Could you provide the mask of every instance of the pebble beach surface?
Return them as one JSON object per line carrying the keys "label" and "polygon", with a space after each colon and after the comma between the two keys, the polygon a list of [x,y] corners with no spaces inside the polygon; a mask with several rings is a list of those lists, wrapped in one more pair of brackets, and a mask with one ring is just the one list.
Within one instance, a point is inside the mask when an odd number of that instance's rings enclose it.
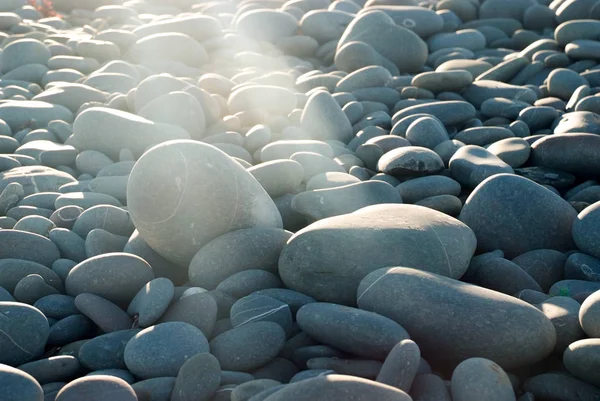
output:
{"label": "pebble beach surface", "polygon": [[0,401],[600,401],[600,0],[0,0]]}

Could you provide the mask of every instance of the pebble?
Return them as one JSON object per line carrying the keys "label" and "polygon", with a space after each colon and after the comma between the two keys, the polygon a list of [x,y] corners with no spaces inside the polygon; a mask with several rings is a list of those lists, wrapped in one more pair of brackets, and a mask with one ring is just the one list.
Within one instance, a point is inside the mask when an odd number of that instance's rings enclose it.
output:
{"label": "pebble", "polygon": [[137,316],[137,321],[140,327],[146,328],[154,324],[163,314],[167,309],[173,298],[174,294],[174,285],[168,278],[157,278],[150,281],[143,286],[135,296],[130,303],[127,309],[127,313],[131,316]]}
{"label": "pebble", "polygon": [[83,398],[92,401],[99,401],[104,399],[108,396],[115,400],[122,401],[133,401],[137,400],[135,393],[129,384],[123,380],[112,376],[101,375],[99,376],[88,376],[77,379],[69,383],[60,390],[56,397],[56,401],[74,401]]}
{"label": "pebble", "polygon": [[124,359],[128,370],[137,376],[145,379],[165,376],[176,377],[184,363],[195,355],[209,352],[209,345],[207,340],[200,330],[189,324],[182,322],[166,322],[147,328],[136,334],[127,344],[124,351]]}
{"label": "pebble", "polygon": [[87,341],[80,347],[78,354],[78,359],[85,368],[94,371],[112,369],[126,369],[124,358],[124,351],[127,344],[134,336],[138,334],[140,330],[136,329],[127,329],[101,335]]}
{"label": "pebble", "polygon": [[420,361],[420,350],[417,344],[413,341],[409,339],[404,339],[396,344],[390,351],[386,358],[380,371],[377,375],[377,382],[392,386],[407,392],[411,389],[413,382],[418,372]]}
{"label": "pebble", "polygon": [[[420,206],[395,204],[391,205],[375,205],[348,215],[333,217],[316,222],[295,234],[284,248],[279,259],[279,274],[287,287],[311,296],[318,300],[346,305],[354,305],[357,286],[364,276],[376,269],[392,265],[411,266],[458,278],[465,272],[476,245],[475,237],[470,229],[456,220],[441,213]],[[396,252],[379,252],[389,244],[394,244]],[[359,253],[351,252],[357,249],[362,249]],[[419,248],[414,247],[415,242],[420,244]],[[347,231],[347,227],[352,227],[352,232]],[[316,278],[315,272],[322,272]]]}
{"label": "pebble", "polygon": [[[425,359],[453,368],[465,358],[478,357],[489,359],[506,369],[527,365],[541,360],[550,354],[556,343],[556,335],[552,323],[538,310],[523,302],[507,295],[440,276],[410,268],[398,267],[375,270],[363,279],[357,291],[358,306],[390,318],[405,327],[418,343]],[[424,303],[437,306],[430,312],[432,317],[423,315],[413,306]],[[432,296],[443,297],[444,301],[432,303]],[[477,314],[460,312],[467,310],[465,305],[471,305],[468,310],[477,310]],[[439,335],[432,327],[439,327],[441,331]],[[502,309],[497,309],[497,304],[503,304]],[[478,325],[472,324],[470,320],[477,321]],[[510,341],[510,345],[505,345],[505,341]]]}
{"label": "pebble", "polygon": [[452,400],[464,401],[484,399],[489,400],[516,400],[514,392],[509,378],[502,368],[492,361],[484,358],[471,358],[463,361],[456,367],[452,375],[451,386]]}
{"label": "pebble", "polygon": [[0,344],[3,351],[0,357],[0,363],[15,366],[31,361],[42,356],[49,333],[49,323],[45,316],[37,309],[27,304],[16,302],[0,302],[0,313],[5,317],[0,324],[0,330],[5,334]]}
{"label": "pebble", "polygon": [[463,185],[473,188],[475,188],[488,178],[500,174],[513,174],[514,170],[506,163],[488,150],[476,145],[469,145],[458,148],[449,161],[448,164],[452,177]]}
{"label": "pebble", "polygon": [[7,401],[40,401],[44,399],[44,394],[41,386],[32,376],[24,371],[5,364],[0,364],[0,384],[3,390],[2,393],[3,399]]}
{"label": "pebble", "polygon": [[217,359],[209,353],[200,353],[187,360],[180,369],[176,379],[171,398],[174,401],[195,399],[200,400],[208,400],[215,394],[219,387],[221,382],[221,368]]}

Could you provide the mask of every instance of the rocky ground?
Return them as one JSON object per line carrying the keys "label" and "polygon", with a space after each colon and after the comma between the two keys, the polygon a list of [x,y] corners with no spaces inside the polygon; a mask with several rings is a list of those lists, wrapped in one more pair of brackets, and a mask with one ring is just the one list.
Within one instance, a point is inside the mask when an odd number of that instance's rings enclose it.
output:
{"label": "rocky ground", "polygon": [[594,0],[250,0],[37,0],[0,0],[0,401],[599,401],[600,393],[600,0]]}

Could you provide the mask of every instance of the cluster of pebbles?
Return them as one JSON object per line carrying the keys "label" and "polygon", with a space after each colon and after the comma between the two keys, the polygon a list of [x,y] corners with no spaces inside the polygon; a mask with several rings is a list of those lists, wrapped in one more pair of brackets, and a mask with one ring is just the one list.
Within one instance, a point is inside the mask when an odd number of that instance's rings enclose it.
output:
{"label": "cluster of pebbles", "polygon": [[600,0],[240,0],[54,0],[55,16],[25,0],[0,0],[0,401],[39,401],[589,401],[600,401]]}

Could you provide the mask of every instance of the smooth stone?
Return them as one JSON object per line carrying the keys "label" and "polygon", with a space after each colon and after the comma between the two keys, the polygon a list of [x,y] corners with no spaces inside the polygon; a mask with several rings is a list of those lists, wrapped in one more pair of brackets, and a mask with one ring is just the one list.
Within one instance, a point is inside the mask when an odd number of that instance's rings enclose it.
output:
{"label": "smooth stone", "polygon": [[563,272],[567,258],[564,253],[551,249],[540,249],[529,251],[518,256],[511,261],[518,265],[538,283],[544,292],[547,292],[553,284],[563,279]]}
{"label": "smooth stone", "polygon": [[216,289],[224,292],[238,299],[242,298],[262,289],[274,289],[284,286],[276,275],[264,270],[254,269],[252,270],[248,270],[233,274],[219,284]]}
{"label": "smooth stone", "polygon": [[[469,357],[482,357],[492,360],[505,369],[528,365],[544,359],[555,347],[556,335],[552,323],[537,309],[513,297],[430,273],[408,268],[397,267],[380,269],[369,274],[362,280],[357,293],[359,307],[387,316],[405,327],[419,345],[426,360],[450,367]],[[416,303],[433,305],[432,315],[425,316],[412,306]],[[477,310],[478,313],[461,313],[467,310]],[[438,301],[430,302],[433,295]]]}
{"label": "smooth stone", "polygon": [[583,85],[587,85],[588,83],[586,79],[580,76],[577,72],[564,68],[560,68],[552,70],[547,79],[548,90],[548,94],[559,98],[568,101],[575,91],[578,88]]}
{"label": "smooth stone", "polygon": [[128,50],[125,56],[126,59],[138,64],[151,64],[155,62],[159,63],[165,60],[177,62],[190,67],[198,66],[207,62],[209,57],[204,46],[186,34],[178,32],[167,32],[148,35],[137,40]]}
{"label": "smooth stone", "polygon": [[85,253],[88,258],[108,253],[122,252],[129,239],[128,237],[122,236],[118,236],[101,229],[93,229],[88,235],[85,240]]}
{"label": "smooth stone", "polygon": [[157,278],[144,285],[132,300],[127,309],[127,313],[131,316],[137,316],[136,320],[140,326],[144,328],[153,325],[163,314],[169,306],[174,295],[174,286],[170,279],[164,278]]}
{"label": "smooth stone", "polygon": [[355,71],[345,76],[336,84],[335,91],[336,93],[345,92],[352,92],[359,89],[363,89],[371,87],[382,87],[391,82],[392,76],[388,70],[380,66],[370,66]]}
{"label": "smooth stone", "polygon": [[39,64],[46,65],[51,56],[50,50],[41,42],[35,39],[29,38],[24,38],[13,42],[4,47],[3,52],[3,56],[0,62],[0,71],[4,74],[24,65],[31,64]]}
{"label": "smooth stone", "polygon": [[19,281],[16,286],[13,294],[17,301],[33,305],[36,301],[45,296],[53,294],[58,294],[58,291],[54,288],[46,283],[42,277],[38,275],[28,275]]}
{"label": "smooth stone", "polygon": [[333,172],[326,172],[314,175],[306,184],[306,190],[309,191],[323,189],[335,188],[357,183],[361,181],[359,179],[347,173]]}
{"label": "smooth stone", "polygon": [[74,378],[75,378],[81,367],[77,358],[64,355],[66,356],[58,356],[42,359],[19,366],[19,369],[35,378],[38,383],[43,385],[54,382],[67,382]]}
{"label": "smooth stone", "polygon": [[576,252],[569,255],[568,259],[564,265],[564,278],[569,279],[593,281],[600,281],[600,260],[580,252]]}
{"label": "smooth stone", "polygon": [[597,387],[600,380],[595,369],[598,363],[600,340],[595,338],[593,339],[584,339],[571,343],[565,350],[563,357],[563,361],[568,371],[578,378]]}
{"label": "smooth stone", "polygon": [[476,81],[465,89],[462,94],[467,101],[477,108],[481,107],[484,101],[490,98],[495,98],[518,99],[526,103],[533,104],[538,98],[535,92],[529,88],[507,84],[502,82],[489,80],[480,80]]}
{"label": "smooth stone", "polygon": [[590,59],[597,60],[600,58],[597,53],[600,48],[600,43],[596,40],[592,40],[583,39],[579,40],[575,40],[565,46],[565,54],[571,58],[576,60],[583,59],[585,60]]}
{"label": "smooth stone", "polygon": [[451,386],[452,399],[456,401],[471,401],[483,399],[492,401],[515,401],[516,399],[510,379],[504,370],[491,360],[483,358],[470,358],[460,363],[455,369],[452,375]]}
{"label": "smooth stone", "polygon": [[175,377],[185,362],[197,354],[209,352],[209,345],[207,340],[200,330],[193,326],[182,322],[168,322],[149,327],[140,332],[128,342],[124,352],[125,364],[132,373],[139,377],[146,379],[156,377],[170,376]]}
{"label": "smooth stone", "polygon": [[434,35],[427,40],[428,47],[430,52],[435,52],[453,46],[473,51],[476,51],[484,49],[486,45],[486,40],[484,35],[480,31],[473,29],[462,29],[455,32],[444,33],[444,32]]}
{"label": "smooth stone", "polygon": [[589,337],[598,338],[600,331],[600,292],[596,291],[584,300],[579,311],[579,321],[582,328]]}
{"label": "smooth stone", "polygon": [[[396,24],[394,20],[383,11],[375,10],[370,10],[361,14],[350,23],[348,27],[340,39],[337,48],[338,52],[345,45],[350,42],[357,41],[363,42],[372,47],[375,51],[395,64],[399,71],[404,72],[412,72],[417,71],[422,68],[425,63],[427,56],[427,45],[418,35],[407,29]],[[403,43],[401,47],[388,46],[390,42]]]}
{"label": "smooth stone", "polygon": [[452,400],[448,390],[449,390],[443,379],[436,375],[432,374],[420,374],[415,377],[411,387],[410,394],[414,400],[427,401],[450,401]]}
{"label": "smooth stone", "polygon": [[87,259],[75,266],[68,274],[65,284],[68,295],[75,296],[84,293],[91,293],[102,297],[109,301],[114,303],[121,307],[126,307],[142,287],[155,277],[149,264],[138,256],[125,253],[112,253],[97,256]]}
{"label": "smooth stone", "polygon": [[[0,249],[0,259],[21,259],[33,262],[46,266],[51,266],[54,261],[60,258],[59,250],[53,242],[44,236],[23,231],[8,229],[0,230],[0,241],[3,245]],[[30,252],[33,248],[37,252]]]}
{"label": "smooth stone", "polygon": [[[507,174],[498,174],[485,180],[474,190],[466,201],[458,219],[472,228],[477,237],[478,249],[482,251],[503,250],[508,257],[512,258],[529,251],[537,249],[554,249],[560,251],[566,251],[573,248],[573,241],[571,237],[571,228],[576,217],[576,212],[567,202],[536,183],[518,176]],[[550,219],[542,217],[549,214],[554,217]],[[511,188],[510,193],[506,192],[506,185]],[[528,202],[521,202],[520,199],[528,199]],[[514,197],[515,192],[520,197]],[[493,209],[489,206],[493,202]],[[485,210],[485,216],[481,213]],[[496,216],[502,216],[499,220]]]}
{"label": "smooth stone", "polygon": [[549,295],[554,296],[574,296],[580,293],[585,293],[594,292],[600,289],[600,283],[596,282],[592,282],[583,280],[578,280],[566,279],[557,282],[552,286],[548,292]]}
{"label": "smooth stone", "polygon": [[83,83],[58,81],[47,85],[45,90],[32,98],[33,101],[45,102],[51,104],[61,105],[69,110],[75,115],[85,103],[92,102],[96,102],[107,103],[107,94],[100,89],[92,86],[87,80]]}
{"label": "smooth stone", "polygon": [[194,356],[186,361],[179,370],[171,396],[171,401],[186,401],[192,399],[200,401],[203,400],[209,400],[215,394],[221,383],[221,368],[217,359],[209,353],[202,353]]}
{"label": "smooth stone", "polygon": [[10,127],[13,132],[17,132],[25,127],[34,129],[39,128],[45,128],[51,120],[61,120],[69,123],[73,121],[73,114],[70,110],[63,106],[42,101],[32,100],[23,100],[21,101],[10,101],[0,104],[0,119],[6,122]]}
{"label": "smooth stone", "polygon": [[285,88],[271,85],[248,85],[235,89],[230,95],[227,102],[227,107],[231,113],[235,113],[248,110],[263,110],[274,115],[286,115],[293,111],[298,104],[298,100],[293,92]]}
{"label": "smooth stone", "polygon": [[100,335],[85,342],[80,348],[77,356],[82,365],[86,368],[93,371],[112,369],[126,369],[124,358],[124,353],[126,345],[133,337],[139,333],[140,329],[126,329],[128,330],[117,331],[110,333]]}
{"label": "smooth stone", "polygon": [[47,345],[62,346],[81,340],[90,335],[94,327],[93,322],[86,317],[80,314],[76,314],[67,317],[56,322],[51,326],[48,338]]}
{"label": "smooth stone", "polygon": [[521,138],[506,138],[495,142],[486,148],[487,150],[499,158],[508,165],[514,168],[520,167],[526,163],[529,158],[531,150],[531,147],[527,141]]}
{"label": "smooth stone", "polygon": [[580,308],[580,304],[572,298],[561,296],[554,296],[534,306],[543,312],[554,325],[557,337],[555,352],[559,354],[564,352],[567,347],[572,343],[586,337],[580,325],[578,316]]}
{"label": "smooth stone", "polygon": [[266,364],[274,358],[280,351],[283,347],[285,340],[285,332],[277,323],[263,321],[261,322],[252,322],[242,326],[227,331],[217,336],[211,340],[210,345],[211,352],[218,360],[222,369],[246,372],[251,371]]}
{"label": "smooth stone", "polygon": [[98,205],[81,212],[72,226],[72,230],[80,236],[85,239],[90,232],[95,229],[102,229],[116,235],[126,236],[130,236],[135,229],[129,213],[124,209],[110,205]]}
{"label": "smooth stone", "polygon": [[[224,153],[210,145],[193,141],[173,141],[153,148],[138,161],[131,173],[127,189],[128,208],[137,229],[148,244],[162,256],[182,266],[188,266],[194,255],[202,246],[217,237],[233,230],[254,227],[282,227],[281,217],[274,203],[257,181],[240,165],[234,162]],[[203,190],[213,182],[219,187],[219,191],[208,194]],[[148,184],[157,190],[152,202],[148,202]],[[232,183],[227,177],[228,186],[224,185],[224,180],[214,172],[236,177]],[[188,209],[194,211],[194,218],[190,220]],[[170,196],[172,191],[180,195],[175,198]],[[163,160],[171,160],[170,165],[165,165]],[[218,206],[219,213],[215,213],[214,206]],[[203,154],[203,158],[198,158],[198,154]]]}
{"label": "smooth stone", "polygon": [[572,235],[578,249],[596,258],[600,258],[599,239],[600,232],[599,228],[600,220],[600,201],[587,207],[578,215],[573,224]]}
{"label": "smooth stone", "polygon": [[321,401],[334,399],[339,396],[340,392],[351,392],[357,401],[376,400],[387,401],[407,401],[412,399],[406,393],[398,389],[366,379],[345,375],[331,374],[333,375],[320,376],[296,382],[286,386],[267,397],[264,401],[280,401],[294,399],[292,400],[305,401],[310,400]]}
{"label": "smooth stone", "polygon": [[55,228],[50,231],[49,238],[52,240],[59,250],[62,258],[70,259],[76,262],[81,262],[87,258],[85,248],[85,241],[74,232],[70,230],[62,228]]}
{"label": "smooth stone", "polygon": [[291,335],[293,327],[293,318],[289,306],[285,303],[273,298],[262,295],[256,295],[252,294],[238,300],[232,305],[230,313],[230,319],[233,327],[235,328],[243,326],[253,322],[264,321],[272,322],[276,323],[282,327],[286,333],[286,338]]}
{"label": "smooth stone", "polygon": [[283,288],[268,288],[270,289],[265,289],[254,292],[253,295],[260,295],[269,297],[280,301],[288,305],[291,311],[294,316],[301,307],[307,304],[315,302],[315,299],[302,293],[287,289]]}
{"label": "smooth stone", "polygon": [[[456,278],[464,274],[476,246],[475,236],[472,231],[455,219],[436,211],[421,206],[395,204],[371,206],[350,214],[321,220],[296,233],[288,242],[279,259],[279,275],[287,287],[311,296],[318,300],[346,305],[355,305],[356,288],[365,275],[378,268],[398,265],[419,268]],[[395,252],[382,252],[392,244]]]}
{"label": "smooth stone", "polygon": [[542,290],[538,283],[528,274],[522,270],[519,266],[512,262],[503,258],[494,258],[487,261],[480,266],[471,279],[473,284],[507,294],[508,295],[513,295],[523,290],[527,289],[541,292]]}
{"label": "smooth stone", "polygon": [[393,115],[392,122],[394,125],[403,118],[411,115],[424,113],[425,114],[429,114],[439,119],[445,126],[460,124],[470,119],[475,117],[476,113],[475,107],[468,102],[456,100],[449,101],[442,101],[438,102],[412,105],[398,111]]}
{"label": "smooth stone", "polygon": [[25,231],[44,236],[48,237],[50,231],[55,227],[54,223],[50,220],[42,216],[32,215],[34,216],[27,216],[20,219],[12,228],[16,230]]}
{"label": "smooth stone", "polygon": [[462,184],[469,187],[474,188],[480,185],[484,181],[489,178],[499,174],[512,174],[514,171],[511,166],[489,151],[484,148],[474,145],[466,145],[458,149],[451,158],[448,164],[452,177]]}
{"label": "smooth stone", "polygon": [[273,198],[278,198],[288,193],[292,193],[301,183],[305,174],[302,164],[294,160],[282,159],[261,163],[251,167],[247,170],[261,185],[268,194]]}
{"label": "smooth stone", "polygon": [[[183,128],[165,123],[157,123],[127,112],[101,107],[92,107],[79,114],[73,124],[74,137],[81,150],[95,150],[103,153],[114,160],[118,159],[119,152],[125,148],[129,149],[138,157],[142,155],[146,149],[166,141],[180,139],[188,139],[189,135]],[[97,131],[101,128],[101,132]]]}
{"label": "smooth stone", "polygon": [[250,400],[253,396],[267,389],[272,388],[281,384],[280,382],[274,380],[266,379],[257,379],[242,384],[237,387],[232,391],[231,396],[231,401],[246,401]]}
{"label": "smooth stone", "polygon": [[217,301],[213,295],[207,292],[200,292],[184,296],[170,305],[168,309],[161,315],[160,323],[174,321],[185,322],[201,330],[206,337],[210,338],[214,330],[218,313],[218,305]]}
{"label": "smooth stone", "polygon": [[[394,346],[399,342],[408,338],[408,333],[400,326],[388,319],[365,311],[340,305],[324,303],[311,303],[301,307],[296,316],[300,328],[309,335],[320,342],[337,348],[346,352],[365,357],[384,359]],[[347,337],[342,338],[338,335],[339,331],[346,333]],[[347,326],[349,321],[354,322],[351,327]],[[348,320],[350,315],[352,319]]]}
{"label": "smooth stone", "polygon": [[27,304],[16,302],[0,302],[0,313],[6,318],[0,325],[0,329],[5,335],[1,344],[3,351],[0,360],[1,363],[17,366],[37,358],[41,356],[44,350],[49,333],[49,325],[45,316],[37,309]]}
{"label": "smooth stone", "polygon": [[433,149],[441,143],[450,139],[444,126],[436,119],[432,117],[422,117],[417,119],[408,126],[405,135],[406,139],[414,146],[424,147],[429,149]]}
{"label": "smooth stone", "polygon": [[376,381],[385,384],[398,388],[406,392],[410,390],[413,382],[418,372],[420,361],[420,350],[417,344],[409,339],[404,339],[394,346],[386,357],[380,371],[377,376]]}
{"label": "smooth stone", "polygon": [[307,152],[299,152],[293,154],[290,159],[297,162],[302,166],[304,174],[303,181],[306,182],[315,175],[319,173],[330,172],[336,172],[343,173],[347,171],[339,164],[337,162],[317,153]]}
{"label": "smooth stone", "polygon": [[306,364],[309,369],[332,370],[338,373],[373,380],[377,375],[381,369],[382,363],[378,361],[366,359],[350,359],[328,358],[311,358]]}
{"label": "smooth stone", "polygon": [[524,390],[534,395],[535,399],[558,399],[571,401],[580,400],[591,401],[600,395],[600,390],[596,387],[564,373],[556,372],[550,372],[537,375],[526,380],[523,385]]}
{"label": "smooth stone", "polygon": [[61,319],[71,315],[79,313],[78,309],[75,306],[73,297],[61,294],[50,294],[37,300],[33,306],[39,310],[48,318]]}
{"label": "smooth stone", "polygon": [[530,60],[525,57],[516,57],[506,60],[496,65],[492,68],[476,77],[476,80],[490,80],[508,83],[521,71],[530,64]]}
{"label": "smooth stone", "polygon": [[292,233],[281,229],[256,227],[234,231],[216,238],[205,245],[197,252],[189,266],[189,276],[191,284],[210,290],[216,288],[218,284],[233,274],[248,270],[259,269],[273,273],[277,273],[277,265],[281,252]]}
{"label": "smooth stone", "polygon": [[107,333],[124,330],[132,328],[132,319],[121,309],[116,305],[109,301],[96,295],[87,293],[81,293],[75,299],[75,304],[81,313],[86,316],[96,324],[103,332]]}
{"label": "smooth stone", "polygon": [[49,268],[43,265],[34,262],[21,259],[15,259],[8,258],[4,259],[0,259],[0,286],[12,293],[15,290],[16,286],[21,280],[29,275],[38,275],[42,277],[45,282],[60,291],[64,290],[62,282],[59,276]]}
{"label": "smooth stone", "polygon": [[566,172],[579,175],[593,175],[600,170],[600,166],[597,162],[596,154],[600,146],[600,140],[597,134],[585,133],[570,133],[567,135],[552,135],[544,137],[536,141],[531,147],[531,160],[534,165],[554,168]]}
{"label": "smooth stone", "polygon": [[443,169],[443,162],[439,156],[431,150],[423,147],[415,146],[408,146],[395,149],[384,154],[377,163],[377,169],[381,172],[398,177],[413,176],[421,176],[433,174]]}
{"label": "smooth stone", "polygon": [[483,146],[495,143],[501,140],[514,137],[514,133],[510,129],[502,127],[472,127],[459,132],[452,138],[468,145],[472,145]]}
{"label": "smooth stone", "polygon": [[256,379],[265,379],[274,380],[283,383],[288,383],[294,375],[298,373],[298,368],[293,362],[285,358],[277,356],[265,365],[253,371],[252,374]]}
{"label": "smooth stone", "polygon": [[128,371],[123,369],[107,369],[105,370],[100,370],[89,373],[85,376],[104,376],[115,377],[123,380],[129,384],[133,384],[136,380],[134,376]]}
{"label": "smooth stone", "polygon": [[70,174],[48,167],[40,166],[22,166],[0,173],[0,190],[4,190],[10,183],[17,183],[21,185],[24,191],[25,196],[41,192],[57,192],[62,185],[72,183],[76,181]]}
{"label": "smooth stone", "polygon": [[473,76],[469,71],[461,70],[452,70],[448,71],[438,71],[426,72],[418,74],[413,78],[411,84],[419,88],[426,89],[435,93],[444,92],[458,92],[469,85],[473,82]]}
{"label": "smooth stone", "polygon": [[0,385],[2,389],[2,396],[4,401],[40,401],[44,400],[44,393],[39,383],[29,374],[21,370],[5,364],[0,364]]}
{"label": "smooth stone", "polygon": [[111,376],[102,375],[98,376],[88,376],[79,378],[69,383],[60,390],[56,397],[56,401],[76,401],[83,398],[90,401],[98,401],[105,400],[107,396],[116,401],[136,401],[137,398],[131,386],[125,381],[119,378]]}
{"label": "smooth stone", "polygon": [[294,154],[300,152],[314,152],[330,158],[334,158],[334,153],[332,148],[327,142],[312,140],[277,140],[263,147],[260,151],[259,157],[262,162],[266,162],[281,159],[289,159]]}
{"label": "smooth stone", "polygon": [[576,134],[581,133],[596,134],[600,133],[600,117],[594,113],[586,111],[573,111],[575,112],[566,113],[561,116],[557,123],[553,124],[555,134],[573,133]]}
{"label": "smooth stone", "polygon": [[91,175],[95,177],[102,169],[111,165],[115,162],[103,153],[95,150],[84,150],[78,154],[75,161],[77,169],[82,173]]}
{"label": "smooth stone", "polygon": [[311,135],[311,138],[318,140],[338,140],[347,143],[352,139],[352,128],[348,119],[337,102],[328,92],[322,91],[316,91],[308,99],[301,117],[301,128]]}
{"label": "smooth stone", "polygon": [[431,175],[433,176],[421,177],[412,179],[399,184],[396,188],[405,203],[415,203],[430,197],[440,195],[453,195],[458,196],[461,191],[461,187],[459,183],[451,178],[440,175]]}
{"label": "smooth stone", "polygon": [[314,221],[330,217],[351,213],[365,207],[377,204],[383,204],[402,203],[402,200],[397,190],[391,185],[381,181],[367,181],[348,185],[340,187],[302,192],[294,197],[292,201],[292,209]]}
{"label": "smooth stone", "polygon": [[149,395],[152,401],[170,401],[170,400],[176,379],[175,377],[161,377],[157,378],[153,378],[140,381],[133,384],[132,387],[136,393],[138,400],[143,400]]}

